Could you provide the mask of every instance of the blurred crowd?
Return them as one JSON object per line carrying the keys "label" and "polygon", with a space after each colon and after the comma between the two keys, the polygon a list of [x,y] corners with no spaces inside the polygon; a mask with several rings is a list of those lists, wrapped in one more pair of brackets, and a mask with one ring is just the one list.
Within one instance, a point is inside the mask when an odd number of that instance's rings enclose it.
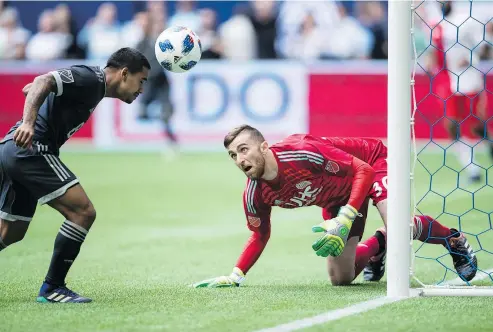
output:
{"label": "blurred crowd", "polygon": [[[31,32],[22,26],[20,14],[13,6],[6,5],[0,0],[0,59],[10,59],[47,60],[67,58],[104,60],[115,50],[123,46],[136,47],[143,39],[152,40],[168,26],[181,25],[189,27],[200,36],[204,51],[203,58],[240,60],[281,58],[305,60],[324,59],[387,59],[387,3],[383,1],[360,1],[350,2],[328,1],[281,1],[255,0],[237,3],[228,19],[220,21],[214,8],[207,8],[207,2],[201,3],[200,9],[195,1],[182,0],[175,3],[175,11],[170,15],[166,1],[150,1],[142,3],[130,21],[119,21],[118,5],[111,2],[102,3],[91,18],[79,29],[75,23],[69,6],[55,1],[51,8],[39,13],[37,31]],[[415,36],[418,49],[423,49],[430,45],[430,26],[418,22]],[[418,10],[418,15],[442,19],[439,1],[427,1],[427,6],[421,6]],[[478,7],[478,13],[493,12],[490,4],[487,9]],[[493,24],[489,24],[486,30],[493,30]],[[493,52],[488,52],[488,58],[493,58]],[[463,2],[468,7],[470,2]],[[485,2],[480,2],[483,7]]]}
{"label": "blurred crowd", "polygon": [[132,20],[121,22],[118,17],[118,6],[113,2],[102,3],[92,17],[79,30],[75,25],[69,5],[53,3],[53,7],[39,13],[37,31],[31,32],[22,26],[20,14],[14,7],[2,5],[0,0],[0,59],[50,60],[66,58],[104,59],[116,49],[123,46],[135,47],[145,37],[154,38],[168,26],[183,25],[192,28],[200,37],[204,51],[203,58],[240,60],[285,58],[306,60],[319,59],[385,59],[387,55],[386,43],[387,37],[386,2],[355,2],[350,11],[345,3],[328,1],[258,1],[238,2],[228,19],[220,22],[213,8],[198,8],[196,1],[178,1],[173,15],[168,15],[166,3],[161,1],[148,1],[140,11],[135,12]]}

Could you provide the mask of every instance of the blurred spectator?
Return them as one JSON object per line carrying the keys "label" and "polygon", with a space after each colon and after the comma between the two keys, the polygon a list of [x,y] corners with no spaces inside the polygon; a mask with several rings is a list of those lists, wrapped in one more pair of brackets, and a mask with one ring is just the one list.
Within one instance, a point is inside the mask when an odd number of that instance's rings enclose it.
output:
{"label": "blurred spectator", "polygon": [[228,59],[238,61],[243,61],[255,58],[257,53],[257,45],[254,27],[248,16],[248,7],[241,4],[236,6],[233,11],[233,16],[228,20],[219,26],[218,32],[222,45],[222,57]]}
{"label": "blurred spectator", "polygon": [[138,43],[144,38],[144,30],[149,23],[147,22],[149,19],[147,13],[143,12],[139,12],[134,15],[133,20],[129,21],[124,24],[121,33],[121,37],[122,47],[130,47],[135,48]]}
{"label": "blurred spectator", "polygon": [[342,59],[365,59],[370,57],[373,48],[374,40],[373,34],[368,30],[355,18],[348,15],[346,9],[342,4],[338,4],[338,9],[340,20],[333,30],[327,42],[326,53],[329,58]]}
{"label": "blurred spectator", "polygon": [[[162,29],[156,30],[156,24],[152,19],[151,13],[142,13],[143,33],[143,39],[138,43],[136,48],[142,52],[150,62],[151,68],[148,75],[148,80],[145,85],[143,94],[138,99],[140,106],[139,118],[144,120],[149,118],[149,106],[154,102],[158,102],[160,109],[160,115],[164,128],[165,133],[172,143],[175,144],[177,140],[171,128],[170,120],[173,114],[173,107],[170,98],[170,86],[166,75],[163,69],[158,62],[155,56],[155,43],[157,35]],[[163,28],[159,25],[161,22],[157,22],[159,28]]]}
{"label": "blurred spectator", "polygon": [[221,53],[222,53],[220,40],[217,34],[217,29],[216,14],[214,10],[208,9],[204,9],[199,12],[201,21],[201,28],[197,33],[201,41],[202,49],[202,59],[217,59],[221,58]]}
{"label": "blurred spectator", "polygon": [[273,59],[278,57],[275,49],[275,43],[277,31],[276,22],[277,17],[276,2],[269,0],[254,0],[252,3],[252,7],[253,11],[250,17],[256,34],[257,44],[257,58],[262,59]]}
{"label": "blurred spectator", "polygon": [[176,13],[171,17],[169,22],[169,26],[184,26],[189,28],[196,33],[200,28],[200,17],[195,7],[195,2],[188,0],[180,0],[175,2],[176,6]]}
{"label": "blurred spectator", "polygon": [[305,17],[305,18],[300,27],[300,34],[296,36],[293,36],[293,40],[285,49],[285,56],[292,58],[296,58],[304,60],[313,60],[321,58],[327,43],[326,33],[318,27],[314,17],[310,12]]}
{"label": "blurred spectator", "polygon": [[292,42],[300,39],[300,34],[302,31],[301,27],[306,19],[307,15],[311,14],[314,20],[314,23],[320,31],[323,31],[325,36],[332,36],[335,28],[341,19],[338,12],[335,1],[283,1],[280,5],[277,27],[277,32],[276,49],[282,57],[288,57],[292,49]]}
{"label": "blurred spectator", "polygon": [[26,50],[26,58],[30,60],[50,60],[62,58],[66,55],[66,52],[72,41],[72,37],[66,33],[55,31],[56,25],[54,13],[52,10],[45,10],[40,16],[38,23],[38,31],[28,42]]}
{"label": "blurred spectator", "polygon": [[371,58],[376,59],[387,59],[388,54],[387,45],[388,34],[387,33],[387,15],[382,3],[378,1],[371,1],[369,2],[358,2],[356,6],[357,17],[363,25],[371,30],[374,38],[374,45],[371,54]]}
{"label": "blurred spectator", "polygon": [[77,28],[75,21],[74,21],[69,7],[65,4],[61,4],[56,6],[54,12],[54,16],[56,28],[57,31],[65,34],[69,34],[72,39],[70,46],[68,47],[66,57],[73,59],[80,59],[85,58],[84,50],[79,47],[76,42]]}
{"label": "blurred spectator", "polygon": [[485,32],[486,32],[485,36],[485,40],[489,43],[485,45],[485,48],[483,56],[486,59],[493,60],[493,21],[492,21],[486,24],[486,26]]}
{"label": "blurred spectator", "polygon": [[95,17],[88,21],[77,37],[78,45],[86,50],[88,59],[104,60],[120,47],[120,26],[116,19],[117,15],[116,6],[112,3],[104,3],[99,7]]}
{"label": "blurred spectator", "polygon": [[22,27],[19,22],[17,10],[10,8],[6,8],[0,12],[0,59],[23,59],[25,56],[25,51],[26,45],[30,36],[30,32]]}

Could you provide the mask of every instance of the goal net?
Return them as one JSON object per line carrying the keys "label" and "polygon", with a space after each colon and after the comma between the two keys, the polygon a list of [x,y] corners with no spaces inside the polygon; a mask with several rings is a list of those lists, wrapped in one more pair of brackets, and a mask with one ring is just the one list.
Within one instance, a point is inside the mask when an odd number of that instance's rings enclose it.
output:
{"label": "goal net", "polygon": [[[468,282],[456,270],[450,252],[454,251],[447,240],[443,238],[443,245],[432,245],[427,243],[440,241],[429,233],[425,242],[413,241],[412,224],[399,229],[411,237],[411,252],[407,271],[394,262],[400,270],[393,274],[393,278],[402,277],[405,272],[411,276],[402,278],[421,295],[437,295],[441,296],[460,295],[493,295],[493,232],[492,225],[493,203],[493,137],[490,132],[493,126],[493,114],[490,110],[493,106],[493,1],[442,1],[426,0],[422,1],[404,1],[409,6],[411,55],[404,54],[402,50],[391,53],[392,48],[398,46],[389,36],[389,93],[394,78],[391,56],[395,57],[401,54],[404,68],[407,59],[411,59],[411,117],[407,119],[411,133],[410,182],[411,214],[429,216],[442,224],[464,234],[478,261],[476,277]],[[391,115],[398,102],[391,104],[389,95],[389,140],[392,130]],[[389,5],[389,21],[395,14],[406,15],[405,11],[397,12]],[[390,287],[405,287],[397,281],[389,279]],[[389,161],[389,179],[391,176],[391,166]],[[389,142],[389,160],[392,153]],[[402,30],[406,28],[402,22]]]}

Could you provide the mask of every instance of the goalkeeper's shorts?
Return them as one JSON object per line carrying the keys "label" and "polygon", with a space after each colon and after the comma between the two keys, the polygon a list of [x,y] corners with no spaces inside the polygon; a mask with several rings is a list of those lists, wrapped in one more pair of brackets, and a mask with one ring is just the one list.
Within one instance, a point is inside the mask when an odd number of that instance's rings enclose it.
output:
{"label": "goalkeeper's shorts", "polygon": [[371,165],[375,171],[375,176],[373,184],[371,190],[370,188],[369,196],[372,200],[374,205],[382,201],[387,199],[387,157],[386,151],[379,156],[375,162]]}

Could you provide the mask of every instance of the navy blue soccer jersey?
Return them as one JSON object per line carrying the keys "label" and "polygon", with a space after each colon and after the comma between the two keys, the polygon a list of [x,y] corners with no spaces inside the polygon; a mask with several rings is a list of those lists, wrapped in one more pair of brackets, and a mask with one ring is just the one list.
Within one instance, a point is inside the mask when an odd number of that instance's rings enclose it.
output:
{"label": "navy blue soccer jersey", "polygon": [[[75,65],[68,68],[59,69],[51,72],[55,79],[56,83],[56,92],[50,93],[43,103],[39,110],[35,123],[35,130],[33,141],[37,141],[48,146],[52,153],[58,155],[60,147],[86,123],[97,105],[105,97],[106,89],[105,74],[102,68],[82,65]],[[13,135],[17,127],[23,123],[20,119],[10,130],[2,141],[13,139]]]}

